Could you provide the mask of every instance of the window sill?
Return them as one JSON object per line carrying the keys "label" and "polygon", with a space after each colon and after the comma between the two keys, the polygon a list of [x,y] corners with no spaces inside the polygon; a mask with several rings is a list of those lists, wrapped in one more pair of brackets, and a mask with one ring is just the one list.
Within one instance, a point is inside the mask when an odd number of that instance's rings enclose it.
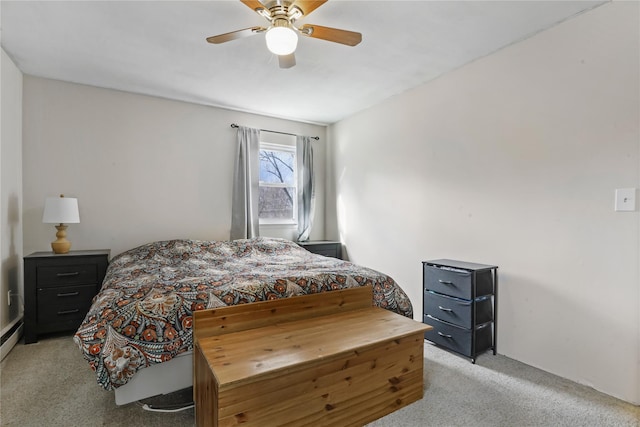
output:
{"label": "window sill", "polygon": [[270,222],[268,223],[264,223],[260,222],[259,225],[261,227],[289,227],[294,228],[292,227],[297,227],[297,223],[288,222],[276,223]]}

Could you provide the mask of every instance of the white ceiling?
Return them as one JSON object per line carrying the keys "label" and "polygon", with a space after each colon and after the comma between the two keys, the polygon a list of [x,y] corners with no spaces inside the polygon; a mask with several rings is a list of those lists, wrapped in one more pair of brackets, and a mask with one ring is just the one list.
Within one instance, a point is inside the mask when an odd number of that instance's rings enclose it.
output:
{"label": "white ceiling", "polygon": [[216,106],[319,124],[332,123],[513,43],[519,41],[605,2],[601,1],[359,1],[331,0],[296,24],[308,23],[361,32],[364,40],[355,48],[316,39],[301,38],[296,53],[297,65],[290,69],[279,69],[276,57],[267,51],[262,34],[217,45],[206,43],[205,37],[267,23],[264,19],[238,1],[1,1],[1,44],[25,74]]}

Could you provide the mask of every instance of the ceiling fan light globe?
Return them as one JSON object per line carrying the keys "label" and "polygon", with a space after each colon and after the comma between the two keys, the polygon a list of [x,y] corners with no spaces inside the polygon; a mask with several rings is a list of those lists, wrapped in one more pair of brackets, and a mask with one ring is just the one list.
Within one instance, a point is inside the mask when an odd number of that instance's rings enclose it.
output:
{"label": "ceiling fan light globe", "polygon": [[279,55],[288,55],[296,51],[298,37],[295,31],[290,28],[284,27],[273,27],[268,30],[265,35],[265,38],[268,49],[274,54]]}

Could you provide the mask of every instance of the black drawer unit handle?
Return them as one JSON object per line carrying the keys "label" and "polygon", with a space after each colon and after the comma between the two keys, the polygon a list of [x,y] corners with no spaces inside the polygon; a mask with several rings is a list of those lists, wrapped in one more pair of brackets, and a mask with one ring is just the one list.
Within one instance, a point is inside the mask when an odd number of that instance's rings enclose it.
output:
{"label": "black drawer unit handle", "polygon": [[454,337],[451,335],[445,334],[438,331],[437,334],[445,338],[450,339]]}
{"label": "black drawer unit handle", "polygon": [[448,312],[453,312],[453,310],[449,308],[445,308],[439,305],[438,308],[443,311]]}
{"label": "black drawer unit handle", "polygon": [[80,274],[80,273],[76,271],[76,272],[58,273],[56,274],[58,278],[59,277],[65,277],[76,276]]}
{"label": "black drawer unit handle", "polygon": [[59,311],[56,313],[59,315],[72,314],[80,312],[79,311],[79,309],[71,309],[73,310],[69,310]]}
{"label": "black drawer unit handle", "polygon": [[75,291],[77,292],[59,293],[55,296],[60,297],[68,297],[75,296],[79,295],[79,292]]}
{"label": "black drawer unit handle", "polygon": [[439,279],[438,281],[443,284],[450,285],[454,285],[454,283],[450,281],[444,280]]}

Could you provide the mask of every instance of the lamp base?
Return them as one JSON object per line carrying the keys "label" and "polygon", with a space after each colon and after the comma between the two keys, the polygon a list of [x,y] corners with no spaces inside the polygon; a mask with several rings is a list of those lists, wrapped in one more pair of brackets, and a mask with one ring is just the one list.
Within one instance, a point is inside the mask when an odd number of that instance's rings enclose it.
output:
{"label": "lamp base", "polygon": [[58,230],[56,234],[57,240],[51,243],[52,250],[56,254],[65,254],[69,252],[71,247],[71,242],[66,239],[66,232],[67,226],[63,224],[60,224],[55,226],[57,230]]}

